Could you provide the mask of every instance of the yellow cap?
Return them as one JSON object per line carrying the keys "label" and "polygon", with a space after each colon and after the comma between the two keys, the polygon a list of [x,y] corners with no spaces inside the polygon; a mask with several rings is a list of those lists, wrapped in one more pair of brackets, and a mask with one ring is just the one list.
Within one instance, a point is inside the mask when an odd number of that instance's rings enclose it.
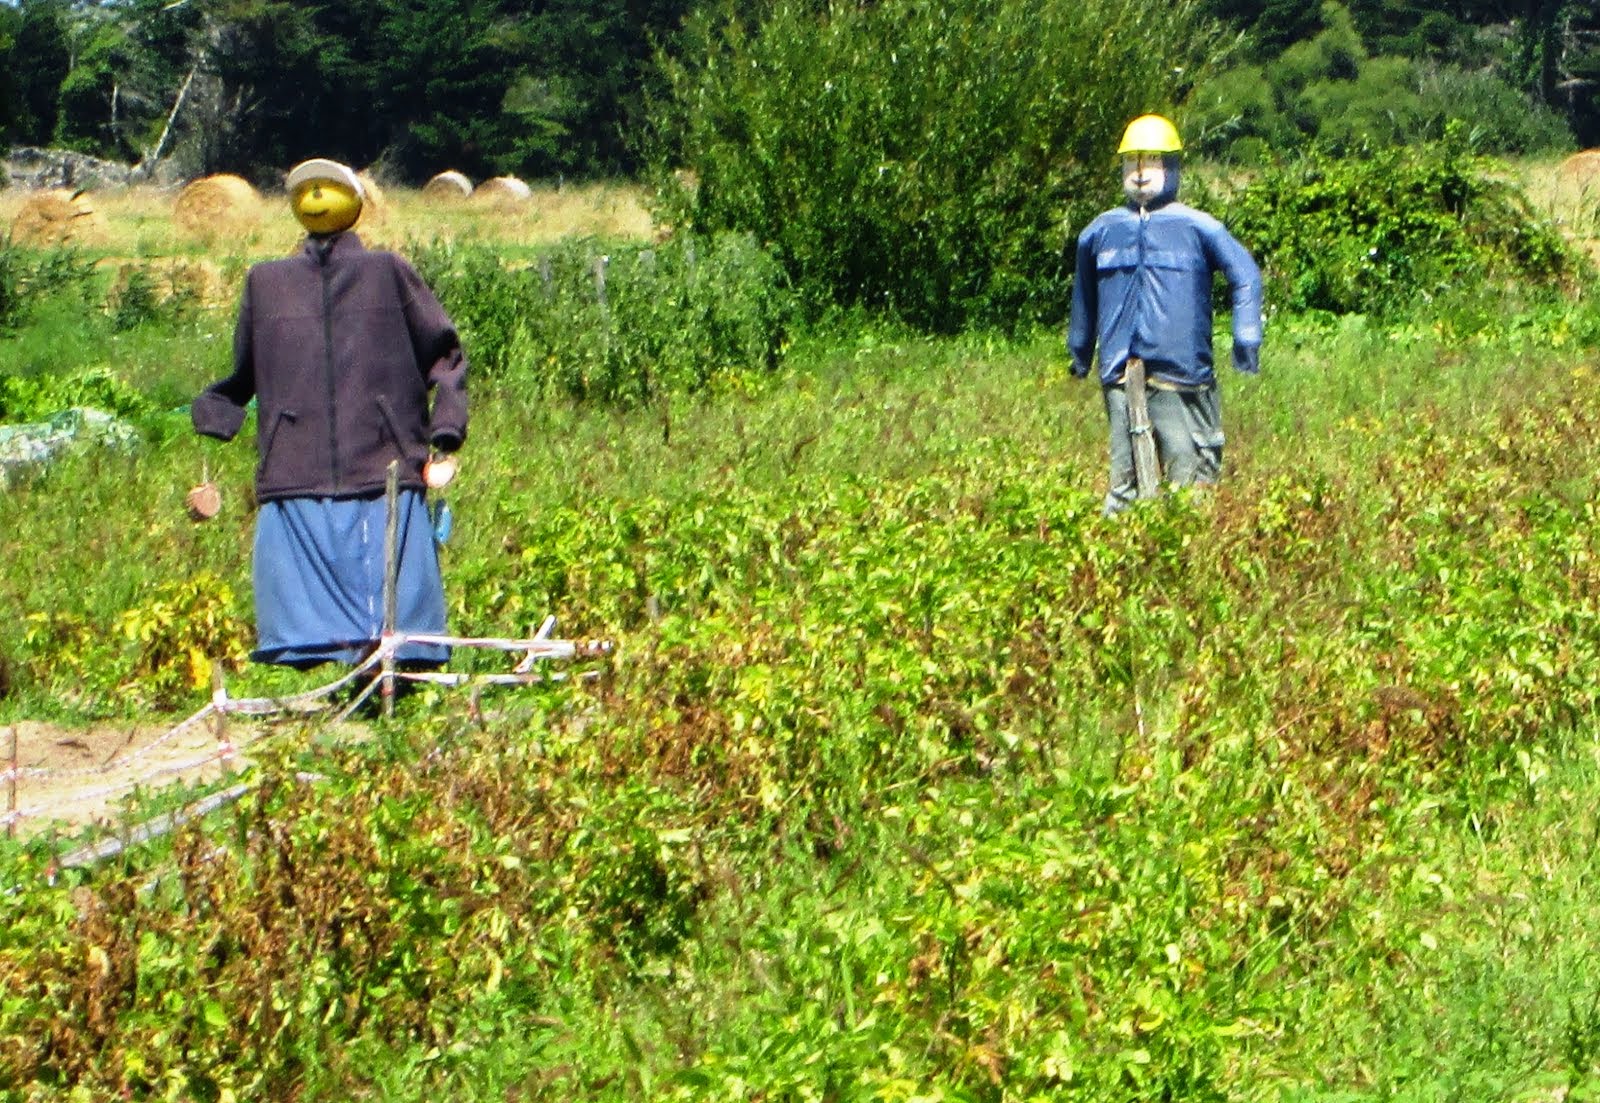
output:
{"label": "yellow cap", "polygon": [[1134,153],[1175,153],[1181,151],[1183,147],[1177,130],[1173,123],[1161,115],[1149,114],[1136,118],[1128,124],[1117,152],[1121,154]]}

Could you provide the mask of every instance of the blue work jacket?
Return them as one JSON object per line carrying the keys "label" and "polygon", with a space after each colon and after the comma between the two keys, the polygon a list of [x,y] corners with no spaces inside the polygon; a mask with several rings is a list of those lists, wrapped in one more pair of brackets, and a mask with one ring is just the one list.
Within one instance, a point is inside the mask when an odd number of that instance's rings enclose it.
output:
{"label": "blue work jacket", "polygon": [[1097,218],[1079,236],[1068,343],[1077,377],[1088,375],[1098,341],[1103,385],[1120,384],[1126,359],[1135,355],[1145,362],[1149,377],[1184,386],[1205,386],[1214,382],[1212,346],[1212,274],[1221,269],[1231,287],[1234,366],[1243,371],[1256,372],[1262,335],[1262,283],[1259,269],[1245,248],[1213,216],[1174,201],[1142,211],[1129,205],[1108,211]]}

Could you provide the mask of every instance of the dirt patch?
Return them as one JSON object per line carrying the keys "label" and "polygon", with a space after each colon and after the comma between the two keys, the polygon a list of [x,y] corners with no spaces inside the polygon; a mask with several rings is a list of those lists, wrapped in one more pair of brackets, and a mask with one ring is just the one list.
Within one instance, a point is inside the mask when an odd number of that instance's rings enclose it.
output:
{"label": "dirt patch", "polygon": [[[127,797],[136,790],[160,789],[177,782],[192,784],[215,780],[248,761],[238,750],[222,762],[218,732],[208,720],[175,730],[170,726],[129,723],[73,728],[28,720],[0,728],[0,755],[9,755],[11,735],[15,733],[20,776],[15,783],[15,807],[21,814],[16,833],[27,837],[55,827],[75,828],[115,819]],[[231,721],[226,732],[231,746],[242,747],[258,738],[260,731]],[[12,809],[10,785],[0,787],[0,816]],[[9,768],[9,759],[0,762],[0,771]]]}
{"label": "dirt patch", "polygon": [[213,715],[185,724],[124,723],[75,728],[31,720],[0,726],[0,775],[10,768],[11,733],[16,733],[18,770],[13,807],[10,784],[0,780],[0,824],[14,808],[22,814],[15,827],[18,837],[29,837],[53,830],[75,830],[98,823],[110,827],[125,822],[126,801],[138,791],[146,794],[176,785],[193,786],[221,781],[252,764],[251,750],[263,739],[290,729],[304,735],[306,722],[325,716],[317,735],[339,744],[357,743],[371,737],[367,726],[357,721],[334,722],[332,710],[325,714],[295,714],[288,721],[230,717],[222,734],[228,744],[225,750]]}

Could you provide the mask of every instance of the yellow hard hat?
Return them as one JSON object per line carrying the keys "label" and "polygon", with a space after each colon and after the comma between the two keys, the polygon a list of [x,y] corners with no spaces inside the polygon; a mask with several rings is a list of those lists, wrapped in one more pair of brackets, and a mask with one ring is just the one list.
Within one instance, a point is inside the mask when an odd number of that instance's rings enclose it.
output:
{"label": "yellow hard hat", "polygon": [[1183,149],[1177,129],[1171,121],[1161,115],[1147,114],[1134,119],[1128,124],[1117,152],[1121,154],[1136,153],[1176,153]]}

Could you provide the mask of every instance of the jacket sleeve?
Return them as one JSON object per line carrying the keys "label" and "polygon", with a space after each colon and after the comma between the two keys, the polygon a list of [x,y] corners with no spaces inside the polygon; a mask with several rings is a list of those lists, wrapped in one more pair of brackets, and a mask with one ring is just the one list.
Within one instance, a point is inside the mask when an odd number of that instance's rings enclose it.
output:
{"label": "jacket sleeve", "polygon": [[256,392],[255,368],[253,356],[251,292],[250,280],[247,276],[235,328],[233,346],[233,371],[231,375],[206,388],[191,404],[191,422],[198,433],[225,441],[230,440],[237,434],[246,417],[246,407]]}
{"label": "jacket sleeve", "polygon": [[1232,315],[1233,363],[1238,370],[1253,373],[1259,370],[1259,349],[1263,339],[1262,311],[1263,303],[1263,282],[1259,268],[1246,249],[1218,223],[1205,242],[1212,266],[1222,271],[1230,286]]}
{"label": "jacket sleeve", "polygon": [[1093,224],[1078,236],[1071,308],[1067,342],[1073,360],[1072,375],[1081,378],[1086,376],[1091,369],[1097,336],[1098,318],[1098,292],[1095,237]]}
{"label": "jacket sleeve", "polygon": [[457,330],[434,294],[411,265],[402,258],[396,257],[396,267],[407,324],[419,368],[425,375],[427,386],[435,392],[428,432],[431,445],[442,452],[456,451],[466,441],[468,416],[466,378],[467,364]]}

